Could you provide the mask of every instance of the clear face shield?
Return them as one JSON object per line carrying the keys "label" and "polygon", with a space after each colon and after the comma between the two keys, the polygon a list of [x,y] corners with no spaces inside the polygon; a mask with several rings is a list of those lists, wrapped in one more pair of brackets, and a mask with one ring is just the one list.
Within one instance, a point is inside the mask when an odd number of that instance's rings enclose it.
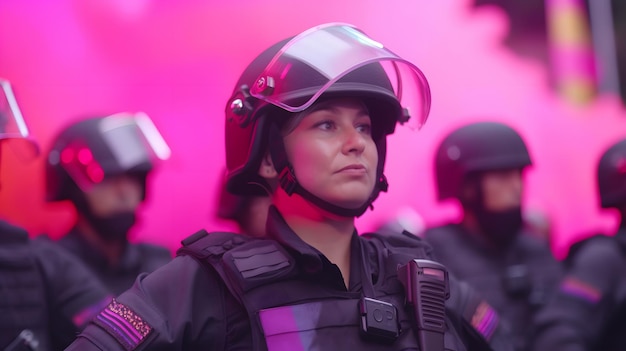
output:
{"label": "clear face shield", "polygon": [[[404,109],[404,113],[397,122],[418,129],[426,122],[430,107],[430,89],[425,76],[417,66],[395,54],[354,26],[340,23],[331,23],[312,28],[291,39],[274,57],[250,89],[251,95],[290,112],[300,112],[311,106],[322,94],[333,89],[334,85],[347,75],[364,66],[378,63],[386,76],[389,93],[394,95]],[[314,87],[315,90],[294,98],[302,87]],[[303,63],[310,74],[302,74],[301,67]],[[344,89],[351,89],[347,84]]]}
{"label": "clear face shield", "polygon": [[0,143],[5,144],[15,152],[19,158],[26,161],[31,160],[40,154],[38,145],[31,137],[30,133],[14,95],[10,82],[0,78]]}
{"label": "clear face shield", "polygon": [[72,140],[60,150],[53,150],[49,156],[49,162],[54,165],[60,164],[83,192],[87,192],[95,185],[101,183],[106,177],[135,172],[146,172],[152,169],[153,165],[170,157],[171,151],[168,145],[148,115],[142,112],[137,113],[119,113],[97,120],[96,135],[90,134]]}

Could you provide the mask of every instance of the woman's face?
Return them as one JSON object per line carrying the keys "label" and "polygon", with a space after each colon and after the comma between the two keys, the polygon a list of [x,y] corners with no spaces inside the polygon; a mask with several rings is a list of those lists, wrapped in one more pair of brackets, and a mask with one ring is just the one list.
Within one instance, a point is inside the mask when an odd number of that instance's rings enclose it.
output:
{"label": "woman's face", "polygon": [[359,99],[345,98],[330,100],[320,104],[313,108],[284,139],[287,156],[293,166],[296,177],[302,187],[323,200],[345,208],[358,208],[366,202],[374,189],[378,159],[377,149],[371,135],[371,119],[365,106]]}

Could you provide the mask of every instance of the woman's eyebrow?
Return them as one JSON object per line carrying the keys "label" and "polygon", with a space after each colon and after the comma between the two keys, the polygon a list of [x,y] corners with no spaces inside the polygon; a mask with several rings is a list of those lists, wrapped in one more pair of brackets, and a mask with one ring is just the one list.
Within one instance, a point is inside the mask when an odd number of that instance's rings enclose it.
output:
{"label": "woman's eyebrow", "polygon": [[[316,108],[309,113],[311,113],[321,111],[326,111],[334,113],[339,113],[339,107],[335,105],[327,104],[329,105],[320,105]],[[361,116],[369,116],[369,110],[365,105],[361,105],[359,108],[358,115]]]}

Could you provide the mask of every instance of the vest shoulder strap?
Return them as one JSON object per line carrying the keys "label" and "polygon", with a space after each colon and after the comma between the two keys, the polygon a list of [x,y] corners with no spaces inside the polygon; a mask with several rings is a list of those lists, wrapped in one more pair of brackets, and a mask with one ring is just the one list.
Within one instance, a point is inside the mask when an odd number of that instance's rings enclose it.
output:
{"label": "vest shoulder strap", "polygon": [[203,264],[211,267],[220,277],[234,297],[243,305],[247,305],[244,297],[245,293],[257,287],[267,284],[286,280],[296,275],[296,267],[294,259],[280,244],[273,240],[255,238],[233,233],[216,232],[210,233],[203,230],[198,232],[182,241],[183,246],[177,251],[177,255],[188,255],[193,257]]}
{"label": "vest shoulder strap", "polygon": [[[188,255],[199,261],[204,267],[208,267],[218,274],[231,294],[247,312],[251,322],[254,350],[265,350],[265,344],[262,339],[262,329],[257,315],[259,302],[266,303],[280,299],[290,295],[290,292],[283,289],[260,297],[249,292],[268,283],[278,283],[283,282],[296,275],[296,266],[293,259],[280,244],[273,240],[258,239],[238,234],[218,232],[210,233],[203,230],[196,233],[182,241],[182,246],[177,252],[177,256]],[[265,289],[256,289],[262,292]],[[256,298],[251,298],[252,294]]]}

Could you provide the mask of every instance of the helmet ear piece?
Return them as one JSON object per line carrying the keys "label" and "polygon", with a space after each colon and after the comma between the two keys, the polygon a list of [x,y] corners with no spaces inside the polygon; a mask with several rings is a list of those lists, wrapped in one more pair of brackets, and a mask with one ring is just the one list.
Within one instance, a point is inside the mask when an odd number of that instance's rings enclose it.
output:
{"label": "helmet ear piece", "polygon": [[271,118],[266,118],[264,114],[274,113],[275,107],[266,105],[260,110],[255,111],[254,116],[249,125],[243,126],[239,124],[234,120],[230,121],[226,120],[226,136],[225,134],[226,148],[227,174],[226,175],[226,189],[233,194],[244,196],[263,196],[268,194],[272,188],[268,183],[266,179],[260,176],[258,172],[264,155],[268,151],[269,137],[269,126],[275,121]]}

